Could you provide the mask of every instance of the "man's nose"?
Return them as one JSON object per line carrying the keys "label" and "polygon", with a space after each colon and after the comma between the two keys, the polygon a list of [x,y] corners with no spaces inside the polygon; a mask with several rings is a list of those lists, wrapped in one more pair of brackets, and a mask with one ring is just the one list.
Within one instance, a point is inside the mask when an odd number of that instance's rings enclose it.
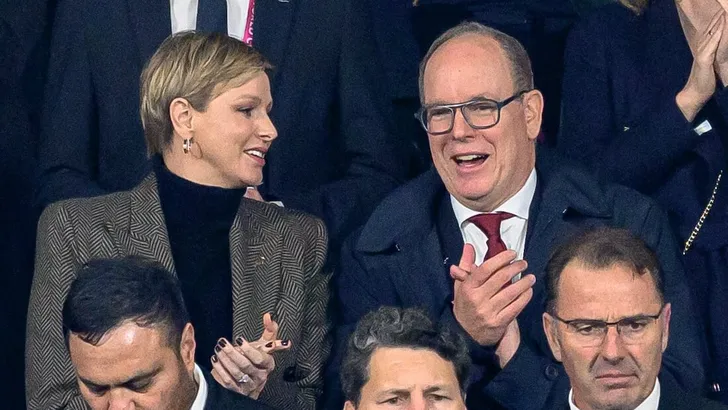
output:
{"label": "man's nose", "polygon": [[108,410],[134,410],[135,406],[131,396],[125,389],[114,389],[109,393],[110,395]]}
{"label": "man's nose", "polygon": [[624,343],[616,327],[608,327],[603,341],[601,347],[601,354],[604,359],[610,362],[616,362],[621,360],[625,355],[625,348]]}
{"label": "man's nose", "polygon": [[432,409],[428,409],[426,400],[422,394],[413,394],[411,397],[410,406],[408,406],[407,410],[430,410]]}
{"label": "man's nose", "polygon": [[473,129],[470,125],[466,120],[463,113],[462,109],[455,109],[453,116],[453,123],[452,134],[455,139],[464,139],[472,135]]}

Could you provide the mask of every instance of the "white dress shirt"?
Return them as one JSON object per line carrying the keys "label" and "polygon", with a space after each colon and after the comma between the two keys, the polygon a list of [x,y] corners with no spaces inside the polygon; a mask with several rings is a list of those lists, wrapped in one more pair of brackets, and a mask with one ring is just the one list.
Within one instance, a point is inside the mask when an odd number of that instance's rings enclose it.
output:
{"label": "white dress shirt", "polygon": [[194,379],[198,386],[197,394],[193,403],[190,410],[204,410],[208,394],[208,388],[206,380],[204,376],[200,367],[195,363],[194,374]]}
{"label": "white dress shirt", "polygon": [[[659,403],[660,397],[660,385],[659,380],[656,380],[654,388],[650,394],[642,403],[637,406],[634,410],[658,410]],[[573,390],[570,390],[569,395],[569,406],[571,410],[581,410],[574,404],[573,397]]]}
{"label": "white dress shirt", "polygon": [[[513,196],[492,212],[507,212],[515,216],[505,220],[501,224],[500,230],[501,238],[507,249],[516,250],[519,259],[523,259],[529,214],[530,206],[534,196],[537,182],[537,176],[534,168],[530,174],[524,186]],[[478,266],[483,263],[487,250],[487,237],[484,232],[468,219],[482,213],[467,208],[451,195],[451,202],[455,216],[465,243],[469,243],[474,246],[476,255],[475,262]]]}
{"label": "white dress shirt", "polygon": [[[172,33],[188,30],[195,30],[197,19],[198,0],[170,0],[171,22]],[[227,0],[227,18],[228,36],[242,40],[248,15],[250,0]]]}

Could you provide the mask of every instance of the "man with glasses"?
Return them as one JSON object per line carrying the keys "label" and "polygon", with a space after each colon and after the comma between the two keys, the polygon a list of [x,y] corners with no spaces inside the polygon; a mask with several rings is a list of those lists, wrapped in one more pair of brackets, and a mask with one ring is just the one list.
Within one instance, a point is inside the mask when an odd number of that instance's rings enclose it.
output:
{"label": "man with glasses", "polygon": [[546,311],[543,315],[543,327],[554,357],[562,362],[571,382],[572,388],[568,395],[558,399],[554,409],[573,410],[619,409],[628,410],[669,410],[728,409],[728,407],[686,394],[668,374],[658,377],[663,355],[668,343],[672,306],[665,298],[663,280],[657,257],[643,241],[624,230],[609,228],[597,228],[574,237],[560,247],[554,254],[547,266],[546,295]]}
{"label": "man with glasses", "polygon": [[[423,307],[431,317],[461,332],[468,342],[475,370],[468,386],[467,403],[469,408],[541,409],[549,398],[567,394],[569,381],[557,361],[553,360],[540,322],[544,307],[544,268],[552,249],[573,233],[590,226],[607,225],[628,228],[657,250],[665,266],[666,295],[681,302],[672,308],[673,326],[679,335],[666,352],[666,371],[673,373],[683,386],[698,389],[703,378],[699,333],[690,308],[688,288],[677,255],[677,247],[662,212],[650,200],[622,186],[602,185],[589,175],[541,152],[537,160],[536,140],[540,130],[543,105],[542,93],[534,89],[529,58],[522,46],[510,36],[476,23],[465,23],[449,30],[433,43],[420,68],[420,95],[422,108],[417,115],[428,135],[434,167],[386,198],[363,227],[346,241],[334,284],[339,301],[337,337],[327,380],[330,390],[336,390],[337,367],[347,338],[360,318],[380,306]],[[336,401],[328,401],[328,408],[342,409]]]}

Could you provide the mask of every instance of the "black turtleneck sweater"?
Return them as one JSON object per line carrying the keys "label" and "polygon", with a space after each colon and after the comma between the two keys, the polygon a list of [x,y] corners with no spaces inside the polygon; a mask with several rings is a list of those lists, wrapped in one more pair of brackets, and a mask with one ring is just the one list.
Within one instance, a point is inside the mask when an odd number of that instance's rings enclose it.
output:
{"label": "black turtleneck sweater", "polygon": [[197,344],[195,361],[201,366],[211,368],[210,360],[217,340],[222,337],[232,340],[232,288],[229,233],[244,194],[245,189],[230,189],[200,185],[184,179],[170,172],[158,156],[153,162],[158,184],[158,188],[175,267],[190,316],[195,329],[195,336]]}

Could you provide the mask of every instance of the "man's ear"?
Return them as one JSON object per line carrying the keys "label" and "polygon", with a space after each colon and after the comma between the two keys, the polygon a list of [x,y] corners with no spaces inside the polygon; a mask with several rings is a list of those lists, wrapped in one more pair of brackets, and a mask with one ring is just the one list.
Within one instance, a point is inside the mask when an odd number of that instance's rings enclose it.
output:
{"label": "man's ear", "polygon": [[554,318],[548,313],[544,312],[542,316],[542,322],[545,334],[550,348],[555,359],[560,362],[562,361],[561,349],[559,340],[558,339],[556,326],[554,322]]}
{"label": "man's ear", "polygon": [[669,328],[671,316],[671,303],[666,303],[663,309],[662,314],[662,352],[664,353],[666,349],[668,344],[669,334]]}
{"label": "man's ear", "polygon": [[194,371],[195,359],[196,342],[195,341],[194,329],[191,323],[187,323],[183,331],[180,343],[180,355],[184,363],[186,368],[190,371]]}
{"label": "man's ear", "polygon": [[343,410],[356,410],[356,408],[352,402],[350,401],[346,401],[344,406]]}
{"label": "man's ear", "polygon": [[192,121],[194,109],[186,98],[176,98],[170,103],[169,110],[169,114],[173,130],[174,133],[180,136],[184,139],[189,139],[193,133],[193,121]]}
{"label": "man's ear", "polygon": [[522,97],[525,111],[525,116],[528,138],[533,141],[537,138],[541,130],[544,102],[543,94],[538,90],[533,90],[528,92]]}

